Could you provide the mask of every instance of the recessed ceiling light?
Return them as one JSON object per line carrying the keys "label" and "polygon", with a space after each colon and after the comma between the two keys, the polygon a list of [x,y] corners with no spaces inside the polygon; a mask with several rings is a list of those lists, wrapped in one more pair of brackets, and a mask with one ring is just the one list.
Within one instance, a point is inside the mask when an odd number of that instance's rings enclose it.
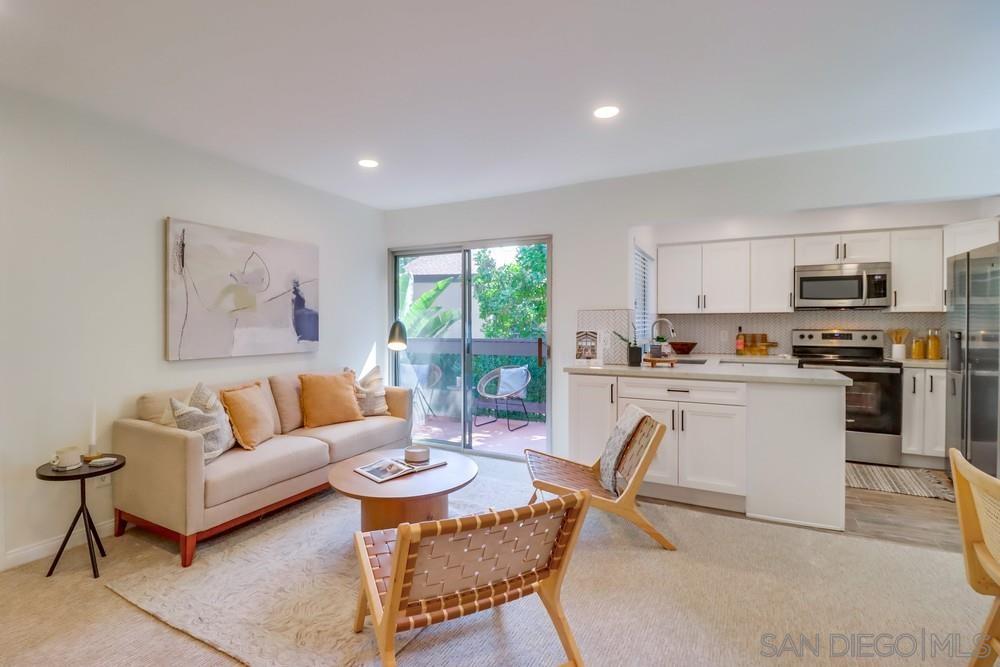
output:
{"label": "recessed ceiling light", "polygon": [[370,169],[375,168],[379,166],[379,162],[373,159],[362,159],[358,161],[358,165],[364,168]]}
{"label": "recessed ceiling light", "polygon": [[603,106],[597,108],[593,111],[593,115],[597,118],[602,119],[609,119],[619,115],[620,109],[616,106]]}

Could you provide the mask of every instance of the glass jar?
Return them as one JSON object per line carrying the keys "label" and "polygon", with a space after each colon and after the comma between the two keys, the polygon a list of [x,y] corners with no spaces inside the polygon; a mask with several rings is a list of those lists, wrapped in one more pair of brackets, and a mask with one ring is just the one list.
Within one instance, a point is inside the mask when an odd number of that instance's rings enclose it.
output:
{"label": "glass jar", "polygon": [[926,357],[930,360],[939,360],[942,358],[941,353],[941,348],[940,329],[930,329],[927,336]]}
{"label": "glass jar", "polygon": [[926,351],[926,342],[924,338],[913,338],[911,345],[911,359],[926,359],[927,356]]}

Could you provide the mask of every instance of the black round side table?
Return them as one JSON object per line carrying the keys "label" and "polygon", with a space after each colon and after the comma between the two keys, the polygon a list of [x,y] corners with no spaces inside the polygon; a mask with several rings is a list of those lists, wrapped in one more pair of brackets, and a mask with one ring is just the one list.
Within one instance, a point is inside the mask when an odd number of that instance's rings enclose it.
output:
{"label": "black round side table", "polygon": [[117,454],[108,454],[104,456],[115,458],[117,462],[107,466],[97,467],[84,463],[78,468],[67,471],[61,471],[54,469],[50,462],[36,468],[36,477],[41,480],[50,481],[72,481],[79,480],[80,484],[81,504],[51,565],[46,576],[52,575],[71,536],[78,521],[83,517],[83,526],[87,541],[94,578],[99,578],[99,573],[94,548],[95,541],[102,557],[106,557],[106,553],[86,504],[86,479],[106,475],[123,468],[126,462],[125,457]]}

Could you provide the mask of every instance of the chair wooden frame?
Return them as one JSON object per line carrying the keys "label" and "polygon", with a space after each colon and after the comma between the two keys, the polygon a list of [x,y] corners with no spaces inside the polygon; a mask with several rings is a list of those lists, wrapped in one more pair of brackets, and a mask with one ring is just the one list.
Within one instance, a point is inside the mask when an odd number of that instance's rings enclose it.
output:
{"label": "chair wooden frame", "polygon": [[[375,533],[389,533],[393,531],[355,532],[355,547],[360,566],[361,580],[353,629],[357,633],[363,631],[365,619],[370,614],[383,667],[395,667],[395,635],[400,632],[434,624],[480,611],[536,593],[550,617],[569,661],[562,667],[580,667],[584,664],[561,604],[561,585],[591,499],[589,492],[583,491],[519,508],[491,512],[474,516],[413,524],[403,523],[395,530],[389,578],[381,580],[385,587],[384,602],[372,565],[366,536],[370,541]],[[566,512],[544,567],[523,572],[510,578],[432,598],[410,599],[410,592],[421,539],[486,529],[560,511]],[[420,613],[406,614],[407,607],[419,609]]]}
{"label": "chair wooden frame", "polygon": [[[994,598],[991,609],[982,628],[979,641],[970,658],[969,665],[978,666],[993,665],[1000,656],[1000,564],[988,548],[981,515],[983,508],[977,507],[974,490],[982,492],[1000,500],[1000,480],[980,470],[967,461],[956,448],[949,451],[953,474],[956,498],[956,505],[961,533],[967,580],[971,588],[977,592]],[[1000,540],[1000,534],[990,536],[994,542]]]}
{"label": "chair wooden frame", "polygon": [[[676,550],[675,545],[656,529],[653,525],[638,509],[636,497],[649,467],[666,432],[666,426],[657,421],[657,426],[646,449],[626,487],[616,499],[594,494],[591,501],[593,507],[623,517],[634,524],[666,550]],[[551,460],[586,468],[591,472],[599,485],[600,475],[600,458],[592,465],[588,467],[574,461],[543,452],[527,449],[525,454],[528,459],[535,489],[529,504],[536,501],[539,490],[560,495],[571,493],[577,490],[554,479],[535,477],[535,472],[530,465],[531,456]]]}

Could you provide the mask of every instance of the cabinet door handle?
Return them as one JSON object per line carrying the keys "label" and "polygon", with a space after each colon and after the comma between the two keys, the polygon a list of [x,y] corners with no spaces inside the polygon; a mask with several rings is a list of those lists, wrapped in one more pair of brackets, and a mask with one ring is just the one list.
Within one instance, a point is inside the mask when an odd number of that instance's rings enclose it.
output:
{"label": "cabinet door handle", "polygon": [[943,305],[946,306],[948,305],[948,290],[944,288],[943,293]]}
{"label": "cabinet door handle", "polygon": [[685,410],[681,409],[681,431],[685,431]]}
{"label": "cabinet door handle", "polygon": [[895,307],[898,305],[897,290],[893,289],[893,306]]}
{"label": "cabinet door handle", "polygon": [[843,259],[847,260],[848,256],[847,242],[843,243]]}
{"label": "cabinet door handle", "polygon": [[933,376],[929,376],[929,393],[933,393],[934,389],[934,378]]}
{"label": "cabinet door handle", "polygon": [[835,257],[836,259],[840,259],[840,244],[838,243],[836,244],[835,245]]}
{"label": "cabinet door handle", "polygon": [[669,388],[668,387],[667,392],[684,393],[690,393],[690,389],[681,389]]}
{"label": "cabinet door handle", "polygon": [[789,308],[793,307],[793,292],[790,291],[789,294],[789,304],[788,302]]}
{"label": "cabinet door handle", "polygon": [[671,412],[671,430],[676,431],[676,409],[672,409]]}
{"label": "cabinet door handle", "polygon": [[609,385],[610,393],[610,401],[612,404],[615,402],[614,389],[614,385],[613,383]]}
{"label": "cabinet door handle", "polygon": [[912,394],[916,394],[916,376],[912,376]]}
{"label": "cabinet door handle", "polygon": [[701,309],[701,295],[699,294],[700,295],[696,295],[696,302],[697,304],[696,309]]}
{"label": "cabinet door handle", "polygon": [[707,309],[707,295],[703,294],[702,297],[702,307],[703,309]]}

